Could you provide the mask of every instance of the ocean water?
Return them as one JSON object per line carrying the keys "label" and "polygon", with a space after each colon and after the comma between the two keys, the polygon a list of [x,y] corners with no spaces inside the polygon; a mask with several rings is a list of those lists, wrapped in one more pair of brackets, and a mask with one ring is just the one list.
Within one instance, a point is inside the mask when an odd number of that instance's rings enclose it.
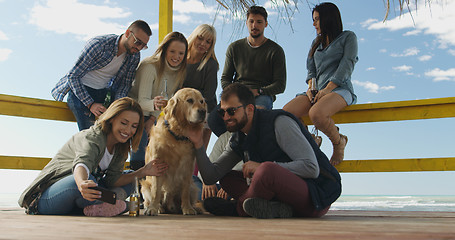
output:
{"label": "ocean water", "polygon": [[[366,196],[352,195],[343,195],[332,205],[331,210],[354,210],[377,211],[432,211],[451,212],[455,212],[455,196],[376,196],[370,195]],[[0,193],[0,208],[5,208],[18,207],[17,201],[20,195],[19,193]]]}
{"label": "ocean water", "polygon": [[336,202],[332,204],[331,210],[357,210],[380,211],[428,211],[455,212],[455,196],[383,196],[375,196],[371,195],[367,196],[348,195],[346,196],[341,196]]}

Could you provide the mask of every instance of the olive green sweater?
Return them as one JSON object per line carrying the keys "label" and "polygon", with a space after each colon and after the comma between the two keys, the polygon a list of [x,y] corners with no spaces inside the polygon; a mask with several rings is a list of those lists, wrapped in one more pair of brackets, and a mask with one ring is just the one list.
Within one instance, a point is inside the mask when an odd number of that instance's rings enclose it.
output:
{"label": "olive green sweater", "polygon": [[239,82],[253,89],[257,89],[262,88],[265,95],[275,96],[276,95],[284,92],[286,85],[286,68],[285,55],[283,49],[276,43],[269,39],[260,46],[256,48],[251,47],[248,43],[247,38],[243,38],[230,44],[227,50],[225,64],[221,79],[222,89],[234,82]]}

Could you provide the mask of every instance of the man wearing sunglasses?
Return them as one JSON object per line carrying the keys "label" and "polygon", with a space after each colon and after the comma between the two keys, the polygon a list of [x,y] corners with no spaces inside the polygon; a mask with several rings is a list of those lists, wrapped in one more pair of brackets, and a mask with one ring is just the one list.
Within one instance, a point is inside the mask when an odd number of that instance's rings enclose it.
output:
{"label": "man wearing sunglasses", "polygon": [[[219,181],[222,188],[236,200],[231,201],[220,198],[207,198],[204,202],[204,209],[216,215],[245,216],[252,216],[258,218],[320,217],[327,213],[330,206],[341,194],[341,180],[340,175],[314,141],[310,134],[297,118],[291,114],[282,110],[266,110],[256,109],[253,94],[248,87],[238,83],[234,83],[225,88],[221,96],[221,103],[218,112],[232,136],[223,153],[212,163],[207,156],[203,146],[202,131],[189,131],[188,136],[196,148],[196,156],[198,167],[205,184],[213,184]],[[244,162],[242,172],[230,170],[240,161]]]}
{"label": "man wearing sunglasses", "polygon": [[87,129],[94,124],[95,118],[101,115],[114,100],[127,96],[135,76],[136,69],[140,60],[140,50],[147,49],[147,44],[152,33],[150,27],[145,21],[137,20],[130,25],[123,35],[118,35],[112,34],[99,36],[89,40],[75,64],[69,72],[62,78],[58,82],[51,92],[55,100],[62,102],[66,94],[68,94],[67,103],[76,118],[79,130]]}

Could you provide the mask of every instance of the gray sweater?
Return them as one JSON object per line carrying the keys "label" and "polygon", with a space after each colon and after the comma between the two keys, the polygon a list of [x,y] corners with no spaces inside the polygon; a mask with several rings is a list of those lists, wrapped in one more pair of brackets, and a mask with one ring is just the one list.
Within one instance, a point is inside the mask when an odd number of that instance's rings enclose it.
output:
{"label": "gray sweater", "polygon": [[197,69],[201,63],[187,64],[186,77],[182,86],[196,89],[200,91],[204,98],[207,104],[208,112],[210,112],[214,109],[217,104],[216,94],[217,84],[217,79],[218,63],[212,58],[210,58],[202,69],[199,72]]}

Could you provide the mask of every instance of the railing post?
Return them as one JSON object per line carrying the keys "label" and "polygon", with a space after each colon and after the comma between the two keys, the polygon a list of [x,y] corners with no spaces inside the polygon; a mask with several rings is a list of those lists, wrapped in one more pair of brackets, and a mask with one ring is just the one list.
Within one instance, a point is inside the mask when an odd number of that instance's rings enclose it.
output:
{"label": "railing post", "polygon": [[173,7],[173,0],[160,0],[159,3],[159,43],[162,43],[161,42],[168,33],[172,31]]}

